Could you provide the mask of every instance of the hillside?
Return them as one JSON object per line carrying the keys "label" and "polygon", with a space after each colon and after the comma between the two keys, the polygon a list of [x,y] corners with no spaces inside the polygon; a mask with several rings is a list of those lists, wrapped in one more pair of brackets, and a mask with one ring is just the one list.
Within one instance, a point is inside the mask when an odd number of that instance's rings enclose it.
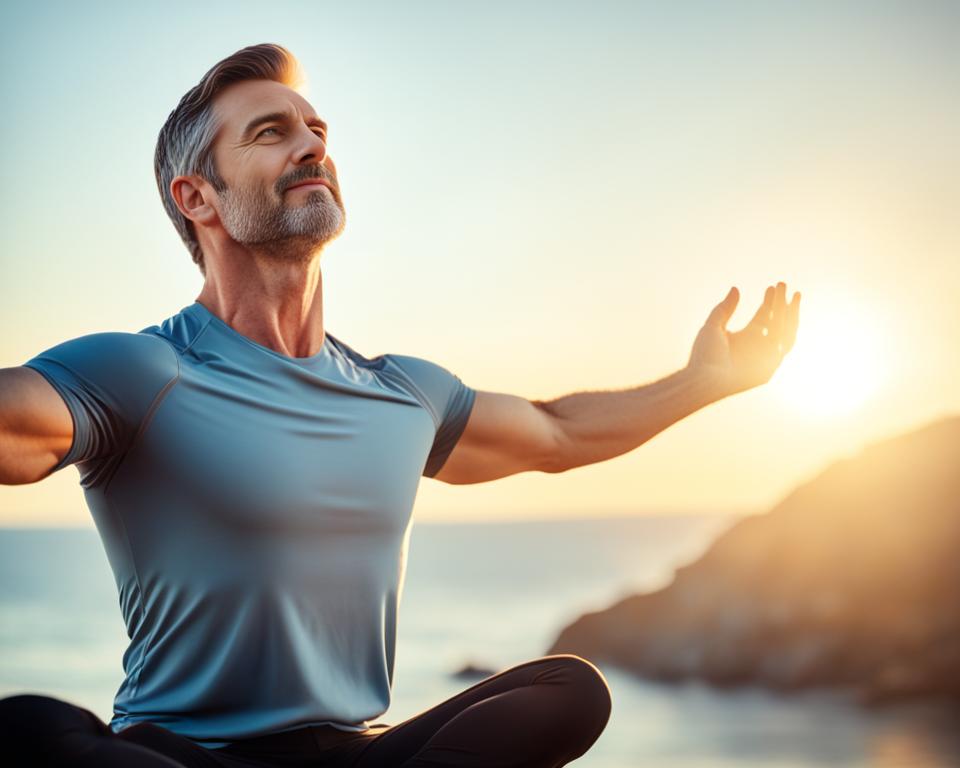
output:
{"label": "hillside", "polygon": [[850,686],[869,702],[912,696],[960,696],[960,417],[948,417],[902,435],[869,445],[857,456],[834,463],[815,478],[798,487],[767,513],[745,518],[723,533],[700,559],[677,570],[671,584],[655,592],[630,596],[602,611],[584,615],[564,629],[546,653],[576,653],[598,662],[606,662],[648,678],[667,681],[695,678],[720,686],[757,684],[783,690],[820,686]]}

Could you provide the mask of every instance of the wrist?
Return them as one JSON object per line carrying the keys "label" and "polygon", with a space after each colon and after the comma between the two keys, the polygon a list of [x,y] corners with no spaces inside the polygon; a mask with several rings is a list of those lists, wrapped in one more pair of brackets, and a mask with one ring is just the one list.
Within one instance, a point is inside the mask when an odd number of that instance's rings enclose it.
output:
{"label": "wrist", "polygon": [[695,383],[696,387],[703,392],[705,396],[710,402],[714,402],[733,394],[733,390],[729,386],[726,375],[724,370],[718,366],[703,364],[688,365],[680,371],[685,378]]}

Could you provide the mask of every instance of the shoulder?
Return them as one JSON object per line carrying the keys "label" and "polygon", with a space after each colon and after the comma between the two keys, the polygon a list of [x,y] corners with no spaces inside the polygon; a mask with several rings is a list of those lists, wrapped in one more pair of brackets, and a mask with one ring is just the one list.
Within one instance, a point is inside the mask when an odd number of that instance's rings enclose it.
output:
{"label": "shoulder", "polygon": [[416,356],[397,354],[385,354],[384,370],[394,371],[400,376],[404,377],[419,394],[420,398],[431,412],[438,426],[449,420],[452,413],[463,411],[469,412],[475,397],[475,390],[464,384],[460,377],[441,364]]}
{"label": "shoulder", "polygon": [[38,354],[27,363],[40,362],[50,362],[66,367],[81,375],[121,374],[126,377],[154,377],[167,378],[178,373],[178,356],[173,346],[161,338],[148,333],[110,332],[100,332],[77,337],[58,344]]}
{"label": "shoulder", "polygon": [[[41,374],[60,395],[70,412],[74,424],[72,445],[53,470],[75,463],[113,455],[131,443],[139,425],[154,403],[179,380],[179,359],[173,346],[158,337],[140,333],[104,332],[77,337],[60,343],[38,354],[23,364]],[[90,487],[96,482],[91,475],[84,475],[84,487]]]}
{"label": "shoulder", "polygon": [[93,396],[108,407],[139,412],[146,408],[156,395],[169,384],[178,380],[180,372],[179,356],[175,348],[162,338],[147,333],[101,332],[78,337],[61,343],[42,352],[23,364],[41,373],[62,393],[68,390],[83,398]]}
{"label": "shoulder", "polygon": [[449,381],[454,375],[446,368],[435,362],[416,356],[389,353],[382,356],[386,362],[384,367],[401,371],[412,378],[428,386],[434,386],[441,385]]}

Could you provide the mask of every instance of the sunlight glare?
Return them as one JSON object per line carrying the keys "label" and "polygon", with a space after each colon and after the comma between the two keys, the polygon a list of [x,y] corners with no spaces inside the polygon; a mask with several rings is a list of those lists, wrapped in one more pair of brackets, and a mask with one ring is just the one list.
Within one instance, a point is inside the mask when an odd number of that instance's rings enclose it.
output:
{"label": "sunlight glare", "polygon": [[871,314],[845,297],[835,304],[821,300],[816,304],[805,295],[800,312],[800,321],[795,345],[782,362],[771,383],[786,404],[812,416],[838,415],[859,409],[877,392],[886,374],[881,361],[881,329]]}

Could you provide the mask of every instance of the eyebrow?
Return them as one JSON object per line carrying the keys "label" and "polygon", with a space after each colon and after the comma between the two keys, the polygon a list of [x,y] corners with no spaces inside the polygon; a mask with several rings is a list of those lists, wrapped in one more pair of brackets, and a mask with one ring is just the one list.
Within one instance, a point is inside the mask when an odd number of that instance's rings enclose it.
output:
{"label": "eyebrow", "polygon": [[[241,139],[245,139],[251,136],[258,127],[265,124],[275,122],[286,123],[290,121],[291,117],[288,112],[274,112],[253,118],[246,126],[241,135]],[[310,118],[305,122],[312,126],[317,125],[322,129],[324,133],[327,133],[328,127],[324,121],[318,117]]]}

